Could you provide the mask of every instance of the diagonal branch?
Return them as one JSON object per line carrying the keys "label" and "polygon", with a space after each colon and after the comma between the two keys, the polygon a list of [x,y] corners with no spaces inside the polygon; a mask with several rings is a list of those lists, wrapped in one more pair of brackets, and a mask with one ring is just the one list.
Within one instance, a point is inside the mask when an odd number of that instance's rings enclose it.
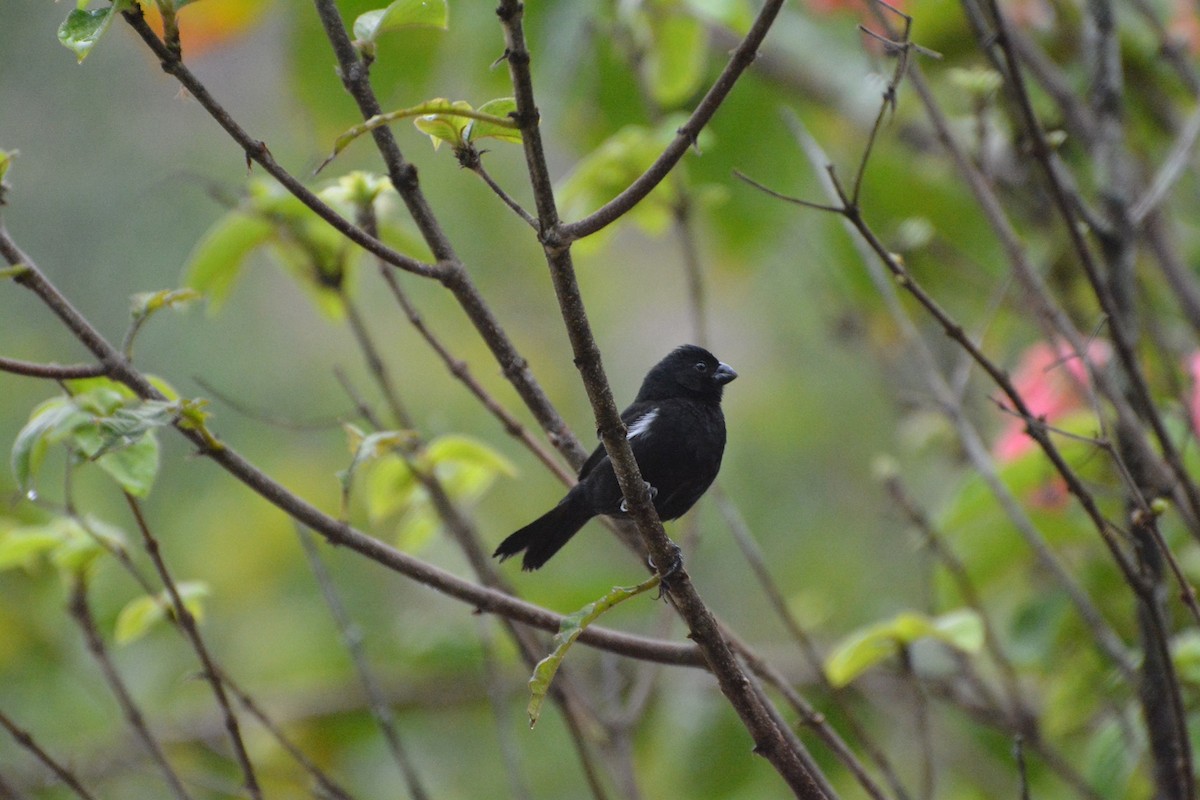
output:
{"label": "diagonal branch", "polygon": [[439,278],[443,271],[440,266],[427,264],[394,250],[340,215],[274,160],[265,142],[255,139],[236,121],[182,62],[178,52],[174,51],[155,34],[145,20],[138,5],[133,11],[123,12],[128,23],[154,53],[164,71],[173,76],[201,105],[243,150],[248,162],[257,163],[289,192],[348,239],[392,265],[424,277]]}
{"label": "diagonal branch", "polygon": [[[504,31],[506,59],[514,89],[518,121],[543,235],[543,247],[572,350],[595,416],[599,434],[610,458],[631,517],[656,564],[665,566],[678,558],[678,552],[665,533],[634,458],[603,367],[601,355],[590,326],[570,251],[570,240],[556,235],[558,213],[542,145],[523,23],[523,6],[519,0],[501,0],[497,13]],[[700,597],[685,569],[680,568],[663,587],[688,627],[690,636],[697,644],[722,691],[753,738],[756,753],[768,759],[798,798],[827,798],[823,777],[813,769],[807,753],[780,728],[775,713],[744,671],[711,612]],[[769,3],[756,24],[757,42],[764,36],[780,4]],[[742,69],[727,72],[728,88],[708,96],[717,98],[704,120],[711,116]],[[679,155],[687,148],[686,139]]]}
{"label": "diagonal branch", "polygon": [[[700,133],[724,102],[740,77],[756,58],[760,47],[783,5],[783,0],[766,0],[752,26],[732,54],[726,66],[685,123],[678,129],[677,136],[649,168],[615,198],[588,216],[573,223],[559,226],[553,237],[567,243],[592,235],[618,219],[634,207],[662,182],[689,149],[694,146]],[[530,83],[514,80],[519,112],[522,107],[522,94],[526,95],[524,107],[536,114],[536,108],[531,104],[532,94]],[[511,66],[514,52],[511,48],[507,53]],[[502,1],[501,12],[513,4]],[[543,226],[547,219],[542,216]]]}

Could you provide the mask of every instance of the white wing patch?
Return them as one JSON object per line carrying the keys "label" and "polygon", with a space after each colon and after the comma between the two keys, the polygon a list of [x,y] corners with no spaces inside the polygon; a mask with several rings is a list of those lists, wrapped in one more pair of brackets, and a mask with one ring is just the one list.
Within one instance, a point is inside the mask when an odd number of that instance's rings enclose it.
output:
{"label": "white wing patch", "polygon": [[659,413],[659,408],[654,408],[636,419],[627,427],[627,439],[632,440],[636,438],[647,434],[652,423],[657,417]]}

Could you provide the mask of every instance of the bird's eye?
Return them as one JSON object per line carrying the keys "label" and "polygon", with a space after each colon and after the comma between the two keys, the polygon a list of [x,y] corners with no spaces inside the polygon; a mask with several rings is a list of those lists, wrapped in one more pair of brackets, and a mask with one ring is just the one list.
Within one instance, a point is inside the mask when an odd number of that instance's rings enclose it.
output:
{"label": "bird's eye", "polygon": [[697,362],[694,366],[695,370],[700,373],[705,373],[708,369],[708,365],[704,362]]}

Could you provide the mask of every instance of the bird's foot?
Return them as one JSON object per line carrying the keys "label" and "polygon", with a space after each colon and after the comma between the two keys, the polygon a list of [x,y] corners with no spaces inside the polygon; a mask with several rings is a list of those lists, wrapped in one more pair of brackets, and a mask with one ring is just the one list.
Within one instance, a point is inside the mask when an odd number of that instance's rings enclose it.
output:
{"label": "bird's foot", "polygon": [[[652,485],[648,482],[642,481],[650,495],[651,501],[652,503],[658,492],[657,488]],[[627,514],[629,510],[626,499],[622,498],[620,505],[620,511]]]}
{"label": "bird's foot", "polygon": [[[654,503],[654,498],[659,497],[659,490],[651,486],[649,481],[642,481],[646,487],[646,491],[650,493],[650,503]],[[625,513],[629,513],[629,503],[623,497],[620,501],[620,512]]]}
{"label": "bird's foot", "polygon": [[675,542],[668,540],[672,553],[670,563],[664,568],[659,568],[652,559],[648,559],[648,565],[659,575],[659,599],[663,596],[664,592],[670,591],[672,579],[683,569],[683,562],[681,548]]}

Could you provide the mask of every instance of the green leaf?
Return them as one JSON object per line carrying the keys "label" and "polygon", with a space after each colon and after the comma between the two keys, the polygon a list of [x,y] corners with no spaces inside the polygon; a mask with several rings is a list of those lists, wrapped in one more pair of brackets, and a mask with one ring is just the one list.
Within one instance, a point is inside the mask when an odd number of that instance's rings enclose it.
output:
{"label": "green leaf", "polygon": [[422,488],[408,465],[398,457],[383,460],[372,466],[368,477],[366,498],[368,515],[373,524],[377,524],[389,518],[400,514],[412,506],[419,492]]}
{"label": "green leaf", "polygon": [[210,313],[215,313],[229,296],[246,258],[257,248],[269,240],[274,232],[273,226],[266,220],[238,209],[225,215],[205,233],[188,258],[184,272],[184,285],[207,295]]}
{"label": "green leaf", "polygon": [[446,0],[396,0],[385,8],[368,11],[358,16],[353,25],[354,35],[360,45],[373,45],[381,34],[406,28],[417,27],[427,27],[443,29],[448,28],[448,8]]}
{"label": "green leaf", "polygon": [[65,397],[57,397],[44,402],[35,408],[28,423],[24,426],[15,439],[11,455],[11,466],[19,488],[24,491],[30,488],[48,446],[71,434],[74,430],[90,421],[89,415]]}
{"label": "green leaf", "polygon": [[7,172],[11,165],[14,157],[17,155],[17,151],[6,151],[0,150],[0,182],[2,182],[5,177]]}
{"label": "green leaf", "polygon": [[[171,601],[168,593],[164,590],[154,595],[145,595],[135,598],[125,605],[119,613],[115,625],[115,641],[122,645],[135,641],[143,636],[157,624],[166,620],[171,612]],[[187,611],[199,622],[203,616],[203,600],[210,593],[207,584],[195,580],[177,583],[176,588]]]}
{"label": "green leaf", "polygon": [[37,526],[27,526],[19,527],[0,533],[0,571],[20,567],[25,567],[40,556],[48,554],[64,542],[66,536],[61,528],[53,524]]}
{"label": "green leaf", "polygon": [[691,16],[681,13],[666,13],[651,20],[651,29],[654,42],[647,55],[646,66],[651,92],[657,102],[666,107],[673,107],[690,98],[702,85],[708,50],[708,32],[703,22]]}
{"label": "green leaf", "polygon": [[57,34],[60,43],[75,53],[79,62],[83,61],[110,26],[116,14],[128,8],[133,0],[115,0],[111,6],[93,10],[87,10],[80,8],[71,11],[59,28]]}
{"label": "green leaf", "polygon": [[107,452],[96,459],[95,463],[127,492],[136,497],[144,497],[148,496],[156,478],[159,467],[159,447],[156,436],[152,432],[148,432],[137,441],[118,450]]}
{"label": "green leaf", "polygon": [[163,308],[178,309],[203,296],[193,288],[183,288],[133,294],[131,301],[131,314],[133,318],[138,320],[146,318]]}
{"label": "green leaf", "polygon": [[[582,218],[615,197],[646,171],[675,137],[684,117],[672,114],[653,128],[637,125],[629,125],[619,130],[579,162],[561,184],[562,214],[564,218]],[[678,200],[677,181],[662,181],[627,217],[649,236],[658,236],[667,231],[673,219],[673,209]],[[710,138],[706,131],[701,133],[700,146],[707,148]],[[596,237],[590,237],[579,244],[598,241]]]}
{"label": "green leaf", "polygon": [[516,466],[501,454],[478,440],[458,434],[446,434],[432,441],[423,453],[423,467],[432,467],[452,499],[462,504],[471,504],[480,498],[500,476],[516,476]]}
{"label": "green leaf", "polygon": [[62,544],[50,554],[52,564],[61,571],[71,575],[84,574],[91,570],[99,558],[110,551],[123,551],[125,547],[125,535],[120,529],[94,517],[88,516],[81,522],[75,519],[65,519],[68,534]]}
{"label": "green leaf", "polygon": [[[514,127],[503,126],[486,119],[472,119],[464,130],[466,141],[471,142],[486,138],[492,138],[511,143],[520,143],[522,139],[521,132]],[[511,116],[516,110],[516,100],[510,96],[491,100],[479,107],[478,112],[499,119],[512,120]]]}
{"label": "green leaf", "polygon": [[985,640],[983,622],[975,611],[970,609],[959,609],[936,617],[933,621],[933,630],[929,635],[965,653],[978,653],[982,648]]}
{"label": "green leaf", "polygon": [[166,609],[160,596],[143,595],[132,600],[125,605],[118,614],[115,625],[115,642],[120,645],[127,644],[144,636],[152,626],[166,618]]}
{"label": "green leaf", "polygon": [[531,696],[527,708],[531,728],[535,726],[540,716],[540,710],[552,681],[571,646],[585,629],[608,610],[622,602],[658,586],[660,578],[656,575],[633,587],[615,587],[599,599],[585,606],[576,612],[563,618],[558,633],[554,636],[551,652],[536,665],[529,681]]}
{"label": "green leaf", "polygon": [[[447,110],[457,113],[433,113],[417,116],[413,125],[430,137],[436,151],[444,141],[456,148],[462,148],[467,142],[464,132],[471,121],[468,117],[463,116],[463,112],[474,112],[470,104],[464,101],[456,101],[448,104]],[[442,98],[431,102],[446,102]]]}
{"label": "green leaf", "polygon": [[[516,130],[516,122],[510,118],[474,110],[470,104],[464,101],[450,101],[444,98],[436,98],[415,106],[377,115],[346,131],[336,139],[333,151],[317,169],[318,172],[330,163],[343,150],[356,139],[372,130],[402,119],[414,118],[414,125],[432,138],[436,150],[444,140],[455,147],[461,147],[466,141],[462,133],[470,120],[487,123],[501,129]],[[494,101],[496,110],[506,109],[501,99]],[[488,136],[497,137],[497,133],[487,133]]]}
{"label": "green leaf", "polygon": [[826,661],[825,669],[830,682],[836,687],[845,686],[871,667],[894,655],[900,646],[908,646],[921,639],[932,638],[968,653],[977,652],[983,645],[983,622],[973,610],[960,609],[935,618],[913,612],[902,612],[889,620],[867,626],[849,635],[832,650]]}
{"label": "green leaf", "polygon": [[360,468],[385,456],[394,455],[396,451],[409,446],[413,440],[413,433],[409,431],[382,431],[365,434],[355,426],[348,424],[343,427],[349,439],[349,443],[354,455],[350,464],[346,469],[337,473],[342,486],[343,497],[347,500],[355,477]]}

